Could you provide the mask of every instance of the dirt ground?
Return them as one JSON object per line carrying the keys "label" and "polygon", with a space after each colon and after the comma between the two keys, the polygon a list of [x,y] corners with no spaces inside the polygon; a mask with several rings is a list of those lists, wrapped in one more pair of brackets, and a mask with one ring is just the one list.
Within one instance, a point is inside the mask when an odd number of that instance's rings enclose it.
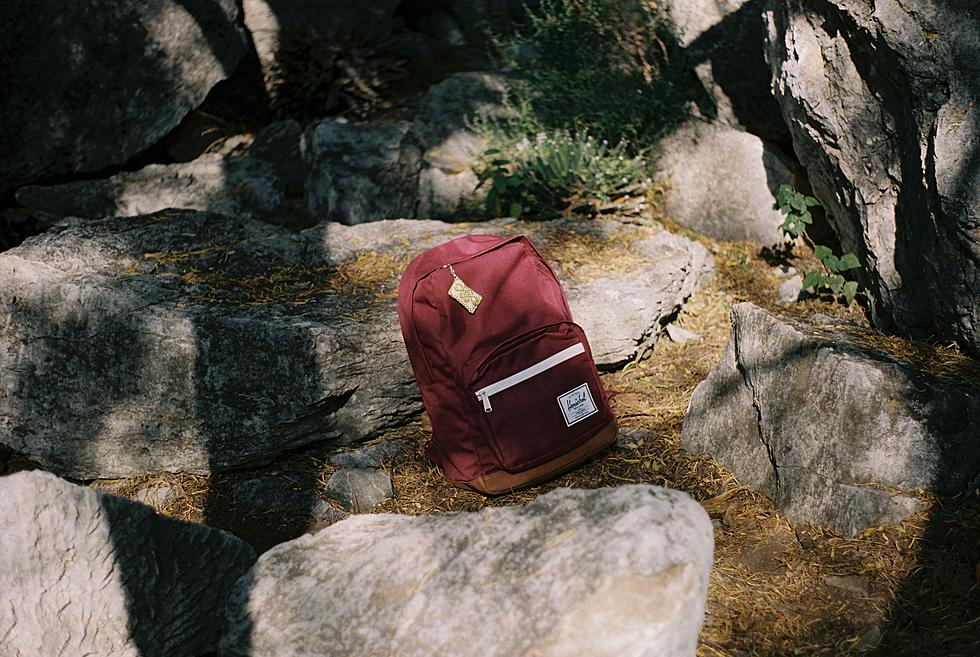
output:
{"label": "dirt ground", "polygon": [[[850,539],[813,527],[791,526],[766,498],[739,484],[736,478],[708,458],[683,452],[678,446],[683,415],[693,390],[718,360],[728,339],[730,307],[743,300],[785,314],[808,316],[819,313],[868,325],[857,303],[848,308],[827,299],[812,299],[779,309],[773,304],[780,279],[773,273],[774,255],[751,243],[717,243],[701,240],[712,249],[718,270],[714,280],[695,294],[676,319],[677,324],[702,336],[696,344],[678,345],[663,337],[646,357],[604,377],[605,386],[615,391],[614,412],[633,445],[615,447],[563,477],[530,490],[491,499],[450,486],[422,454],[427,435],[418,423],[378,439],[402,441],[407,452],[386,464],[392,475],[395,496],[375,511],[416,515],[523,504],[558,486],[589,488],[647,482],[684,490],[702,503],[712,520],[716,545],[705,619],[698,651],[699,657],[841,655],[977,657],[980,653],[980,507],[974,499],[931,499],[927,510],[899,525],[876,528]],[[291,454],[270,467],[211,477],[164,475],[117,482],[92,482],[126,496],[154,482],[173,486],[186,494],[161,510],[164,514],[231,530],[252,543],[260,551],[311,530],[308,519],[236,508],[231,492],[236,482],[259,476],[290,471],[299,490],[321,490],[334,469],[326,463],[331,450],[319,448]],[[891,340],[893,350],[936,356],[937,363],[962,358],[947,348]],[[814,262],[793,260],[798,270],[816,267]]]}

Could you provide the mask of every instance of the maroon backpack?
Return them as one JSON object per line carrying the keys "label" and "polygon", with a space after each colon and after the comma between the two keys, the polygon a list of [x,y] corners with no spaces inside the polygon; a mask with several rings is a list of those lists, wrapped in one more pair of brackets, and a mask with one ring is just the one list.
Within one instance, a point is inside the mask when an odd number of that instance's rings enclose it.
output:
{"label": "maroon backpack", "polygon": [[617,430],[583,330],[572,321],[570,310],[555,274],[526,237],[471,235],[434,247],[415,258],[400,279],[398,309],[404,341],[434,431],[426,453],[454,484],[485,493],[500,493],[532,485],[579,464],[615,440]]}

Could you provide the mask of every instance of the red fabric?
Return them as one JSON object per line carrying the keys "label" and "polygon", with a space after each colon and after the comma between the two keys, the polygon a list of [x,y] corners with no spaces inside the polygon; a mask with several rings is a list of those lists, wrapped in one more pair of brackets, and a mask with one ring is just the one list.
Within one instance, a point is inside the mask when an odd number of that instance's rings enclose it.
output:
{"label": "red fabric", "polygon": [[[457,239],[424,252],[409,265],[399,284],[398,310],[404,341],[434,430],[427,454],[452,481],[467,481],[499,469],[517,473],[552,459],[582,444],[611,419],[584,332],[574,323],[557,277],[526,238],[474,235]],[[475,394],[478,389],[517,373],[579,342],[586,351],[492,397],[493,410],[487,413]],[[585,384],[597,411],[569,426],[558,397]],[[455,278],[446,266],[450,264],[463,282],[484,297],[473,315],[447,293]]]}

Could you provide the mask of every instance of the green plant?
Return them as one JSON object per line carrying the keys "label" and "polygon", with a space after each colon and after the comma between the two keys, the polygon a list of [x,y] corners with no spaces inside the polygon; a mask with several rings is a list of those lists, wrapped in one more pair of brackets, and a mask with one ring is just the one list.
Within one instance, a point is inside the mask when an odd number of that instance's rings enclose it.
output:
{"label": "green plant", "polygon": [[829,291],[835,296],[843,294],[847,304],[851,303],[859,292],[859,283],[855,281],[847,281],[842,272],[861,268],[860,261],[854,253],[846,253],[838,258],[829,247],[816,244],[811,240],[807,232],[807,227],[813,224],[813,217],[810,208],[821,206],[816,198],[802,194],[789,185],[784,184],[778,189],[776,202],[774,208],[779,209],[785,217],[779,229],[793,238],[800,238],[812,248],[815,256],[825,268],[825,272],[815,271],[807,271],[803,280],[803,290],[815,293],[822,290]]}
{"label": "green plant", "polygon": [[[506,214],[531,218],[545,218],[567,212],[590,215],[614,211],[627,214],[642,207],[643,176],[648,168],[646,161],[639,155],[629,155],[626,141],[610,145],[607,140],[597,139],[585,132],[556,131],[551,133],[539,133],[532,139],[525,138],[515,144],[506,144],[507,154],[499,148],[490,148],[485,153],[478,186],[487,186],[485,209],[492,217]],[[507,141],[501,137],[497,141]]]}
{"label": "green plant", "polygon": [[513,74],[512,95],[522,128],[527,132],[549,132],[555,130],[588,131],[597,138],[616,143],[627,140],[634,144],[649,143],[686,117],[687,86],[691,78],[688,67],[670,65],[673,58],[681,59],[681,51],[671,33],[664,11],[657,4],[641,0],[541,0],[536,9],[527,9],[526,20],[514,32],[495,38],[496,52]]}

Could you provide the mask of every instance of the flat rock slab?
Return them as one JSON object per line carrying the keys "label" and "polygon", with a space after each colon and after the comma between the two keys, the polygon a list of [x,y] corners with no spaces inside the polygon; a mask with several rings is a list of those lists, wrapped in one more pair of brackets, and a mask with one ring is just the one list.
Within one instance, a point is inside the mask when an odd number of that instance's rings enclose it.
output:
{"label": "flat rock slab", "polygon": [[4,37],[0,42],[0,84],[7,94],[0,110],[0,192],[33,181],[65,173],[94,171],[124,163],[171,132],[189,110],[201,104],[213,86],[230,75],[247,49],[239,4],[233,0],[146,0],[124,3],[97,0],[91,3],[0,2],[0,25],[4,25]]}
{"label": "flat rock slab", "polygon": [[31,471],[0,477],[0,513],[5,527],[0,534],[0,651],[6,657],[76,657],[83,654],[111,657],[169,657],[175,655],[199,655],[215,651],[219,638],[222,613],[233,584],[256,562],[252,547],[226,532],[159,516],[146,506],[69,483],[45,472]]}
{"label": "flat rock slab", "polygon": [[772,315],[745,302],[733,308],[733,332],[723,358],[694,392],[682,429],[682,447],[709,454],[748,485],[769,495],[791,521],[821,524],[851,536],[869,527],[900,521],[921,506],[913,495],[901,492],[923,489],[945,494],[958,493],[980,470],[980,387],[942,381],[874,347],[871,339],[832,325],[817,325]]}
{"label": "flat rock slab", "polygon": [[17,191],[16,198],[23,205],[31,209],[62,217],[71,216],[99,219],[106,217],[148,214],[171,208],[206,210],[240,217],[265,219],[282,212],[284,184],[277,175],[273,165],[260,159],[204,155],[191,162],[165,165],[155,164],[134,172],[124,172],[103,180],[80,181],[50,186],[28,186]]}
{"label": "flat rock slab", "polygon": [[412,421],[423,408],[403,344],[394,304],[398,279],[413,255],[452,238],[471,233],[528,234],[557,268],[576,319],[585,328],[598,363],[607,366],[628,361],[659,335],[661,325],[712,270],[711,258],[702,246],[664,231],[606,221],[565,221],[519,224],[502,220],[478,225],[409,220],[380,222],[351,227],[326,222],[299,233],[263,223],[189,211],[167,211],[153,215],[64,223],[0,256],[0,442],[58,472],[77,479],[116,478],[161,471],[206,473],[264,461],[283,451],[322,441],[345,446]]}
{"label": "flat rock slab", "polygon": [[530,506],[430,516],[364,515],[345,520],[322,531],[278,546],[263,555],[247,578],[243,578],[228,610],[229,629],[218,652],[224,657],[324,657],[362,655],[497,657],[532,655],[543,657],[693,657],[703,614],[713,547],[712,527],[704,509],[684,493],[648,486],[626,486],[595,490],[559,490],[537,498]]}

